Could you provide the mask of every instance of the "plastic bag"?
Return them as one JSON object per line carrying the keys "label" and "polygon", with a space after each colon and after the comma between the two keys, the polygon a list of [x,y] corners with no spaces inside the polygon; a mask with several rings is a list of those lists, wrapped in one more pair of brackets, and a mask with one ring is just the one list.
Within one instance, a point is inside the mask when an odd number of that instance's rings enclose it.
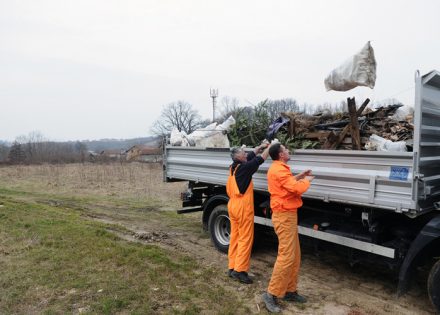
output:
{"label": "plastic bag", "polygon": [[225,131],[228,131],[235,123],[235,119],[231,116],[222,123],[223,124],[218,125],[214,122],[203,128],[197,130],[188,135],[184,132],[180,132],[176,129],[172,129],[170,140],[171,145],[176,146],[186,146],[209,147],[230,147],[229,140]]}
{"label": "plastic bag", "polygon": [[206,137],[202,137],[197,139],[195,142],[195,146],[200,147],[204,147],[223,148],[228,148],[230,147],[230,143],[228,138],[226,134],[224,134],[220,131],[217,132]]}
{"label": "plastic bag", "polygon": [[173,128],[171,132],[170,139],[170,144],[173,146],[181,146],[183,138],[181,134],[178,130],[177,128]]}
{"label": "plastic bag", "polygon": [[173,128],[171,132],[170,139],[170,144],[173,146],[189,146],[189,144],[186,133],[182,131],[181,133],[177,128]]}
{"label": "plastic bag", "polygon": [[216,126],[216,122],[211,124],[201,130],[196,131],[190,135],[195,142],[195,146],[202,147],[230,147],[230,143],[225,131],[227,131],[236,123],[235,119],[230,115],[223,123]]}
{"label": "plastic bag", "polygon": [[407,150],[405,141],[400,141],[394,142],[390,140],[385,139],[377,135],[373,134],[374,135],[371,135],[368,142],[366,143],[365,148],[366,149],[370,151],[385,151],[406,152]]}
{"label": "plastic bag", "polygon": [[329,73],[324,82],[327,91],[333,90],[338,91],[347,91],[358,86],[366,86],[372,89],[374,88],[376,79],[376,61],[374,55],[374,51],[369,41],[368,41],[361,51],[353,56],[340,66]]}
{"label": "plastic bag", "polygon": [[413,121],[414,109],[413,107],[406,105],[403,106],[398,108],[394,114],[390,117],[398,121],[407,121],[411,122]]}

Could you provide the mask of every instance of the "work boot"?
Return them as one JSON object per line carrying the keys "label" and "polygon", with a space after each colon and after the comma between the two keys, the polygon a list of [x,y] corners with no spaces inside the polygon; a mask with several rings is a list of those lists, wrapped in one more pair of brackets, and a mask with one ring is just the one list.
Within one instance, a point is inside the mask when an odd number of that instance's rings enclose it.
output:
{"label": "work boot", "polygon": [[284,295],[283,300],[291,302],[304,303],[308,302],[307,301],[307,298],[303,296],[299,295],[297,291],[293,292],[286,292],[285,297]]}
{"label": "work boot", "polygon": [[248,276],[247,272],[238,272],[234,270],[231,273],[231,277],[235,279],[240,281],[242,283],[248,284],[252,284],[253,282],[253,280]]}
{"label": "work boot", "polygon": [[262,294],[262,299],[268,311],[272,313],[280,313],[281,311],[281,309],[277,304],[276,298],[274,296],[267,292],[266,292]]}
{"label": "work boot", "polygon": [[227,273],[229,277],[234,278],[232,276],[232,272],[235,270],[232,269],[228,269],[228,272]]}

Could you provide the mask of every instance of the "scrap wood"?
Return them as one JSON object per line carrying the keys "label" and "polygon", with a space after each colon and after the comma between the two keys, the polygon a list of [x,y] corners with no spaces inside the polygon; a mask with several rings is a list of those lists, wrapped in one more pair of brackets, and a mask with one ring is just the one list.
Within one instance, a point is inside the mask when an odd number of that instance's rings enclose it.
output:
{"label": "scrap wood", "polygon": [[323,149],[330,149],[335,142],[338,141],[338,137],[332,130],[328,135],[324,144],[323,145]]}
{"label": "scrap wood", "polygon": [[280,115],[290,120],[290,122],[288,128],[288,134],[290,138],[294,138],[298,135],[307,133],[312,126],[317,123],[317,118],[312,116],[306,115],[300,114],[302,113],[292,112],[281,112]]}
{"label": "scrap wood", "polygon": [[[321,130],[335,130],[339,128],[337,127],[344,127],[351,122],[349,121],[351,120],[345,119],[343,120],[342,120],[334,122],[322,124],[318,124],[314,126],[316,129]],[[366,118],[364,117],[360,117],[357,119],[359,123],[366,121]],[[338,129],[342,130],[341,128]]]}
{"label": "scrap wood", "polygon": [[[350,149],[350,143],[356,143],[352,136],[348,136],[351,132],[351,123],[349,119],[350,115],[346,112],[345,113],[329,114],[329,111],[314,115],[307,115],[303,113],[287,112],[283,112],[282,116],[289,119],[290,123],[285,125],[280,131],[293,139],[296,147],[302,147],[302,144],[310,142],[318,144],[321,149]],[[386,139],[394,141],[407,141],[412,139],[414,126],[411,121],[401,120],[399,121],[390,116],[402,105],[393,105],[381,107],[374,111],[367,107],[369,100],[367,99],[356,111],[356,119],[359,125],[359,140],[355,146],[359,149],[359,143],[362,147],[368,140],[369,136],[376,134],[381,136]]]}
{"label": "scrap wood", "polygon": [[381,106],[374,111],[368,113],[365,115],[369,118],[383,118],[394,114],[398,108],[404,106],[401,104],[394,104],[386,107]]}
{"label": "scrap wood", "polygon": [[326,139],[328,136],[332,131],[319,131],[315,132],[311,132],[304,135],[304,138],[309,139]]}
{"label": "scrap wood", "polygon": [[350,128],[352,140],[352,148],[358,150],[362,149],[361,148],[360,138],[359,123],[357,118],[356,105],[355,99],[354,97],[352,98],[347,98],[347,103],[350,116],[350,120],[351,128]]}
{"label": "scrap wood", "polygon": [[[350,127],[351,125],[349,124],[342,130],[337,139],[330,148],[332,149],[336,149],[345,137],[348,132],[351,128]],[[357,116],[362,114],[362,113],[370,101],[370,100],[368,97],[356,112],[356,114]]]}

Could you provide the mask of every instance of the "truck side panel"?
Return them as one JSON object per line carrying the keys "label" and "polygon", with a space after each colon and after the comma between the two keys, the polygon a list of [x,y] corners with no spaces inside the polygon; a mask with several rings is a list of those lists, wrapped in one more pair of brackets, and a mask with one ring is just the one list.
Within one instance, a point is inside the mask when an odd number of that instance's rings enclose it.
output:
{"label": "truck side panel", "polygon": [[[394,153],[388,152],[348,151],[312,150],[297,150],[289,163],[293,172],[297,173],[307,169],[312,169],[316,177],[311,187],[304,197],[323,200],[362,205],[392,210],[398,212],[416,210],[416,204],[412,198],[413,182],[413,152],[405,152]],[[229,165],[231,161],[228,149],[210,149],[190,147],[173,147],[166,147],[167,161],[166,176],[167,180],[179,179],[221,185],[226,183]],[[260,168],[253,178],[255,190],[267,192],[267,185],[266,174],[271,162],[269,158]],[[395,174],[395,169],[404,170],[403,174]]]}

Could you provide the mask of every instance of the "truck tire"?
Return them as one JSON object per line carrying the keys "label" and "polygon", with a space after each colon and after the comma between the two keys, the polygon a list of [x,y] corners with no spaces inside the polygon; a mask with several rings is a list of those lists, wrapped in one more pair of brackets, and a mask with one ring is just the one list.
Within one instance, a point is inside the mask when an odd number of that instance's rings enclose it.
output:
{"label": "truck tire", "polygon": [[209,218],[208,225],[209,230],[212,242],[216,248],[220,251],[224,253],[228,252],[230,236],[230,222],[226,204],[222,204],[215,207],[211,213]]}
{"label": "truck tire", "polygon": [[436,310],[440,315],[440,260],[435,263],[431,269],[428,279],[428,292],[430,299],[432,303],[436,309]]}

